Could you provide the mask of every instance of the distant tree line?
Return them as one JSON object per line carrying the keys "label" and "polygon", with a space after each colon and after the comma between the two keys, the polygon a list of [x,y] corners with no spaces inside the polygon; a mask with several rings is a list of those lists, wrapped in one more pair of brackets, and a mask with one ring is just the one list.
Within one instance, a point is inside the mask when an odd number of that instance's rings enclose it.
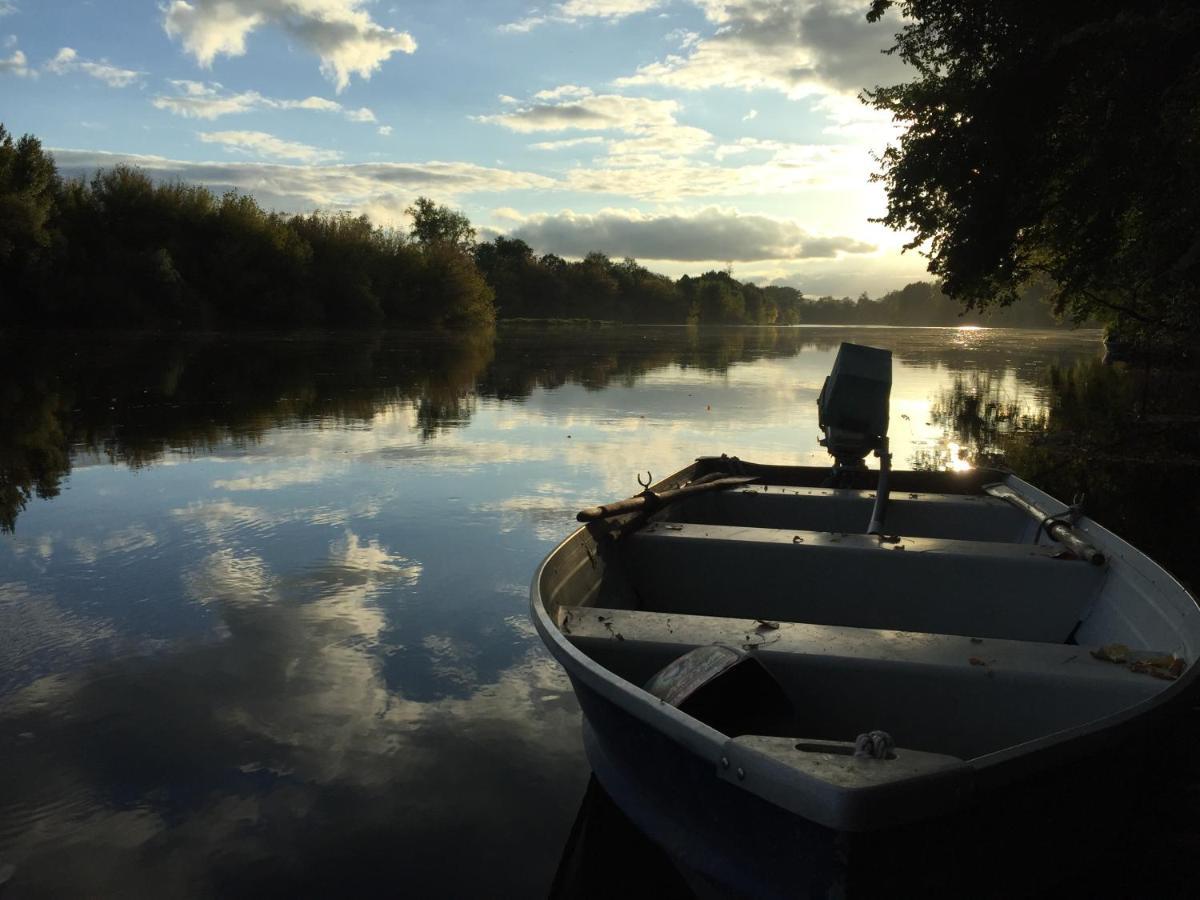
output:
{"label": "distant tree line", "polygon": [[[157,183],[141,170],[122,166],[98,172],[91,180],[63,179],[37,139],[27,135],[16,142],[0,124],[0,310],[6,327],[101,329],[274,330],[400,327],[463,329],[491,324],[496,318],[580,319],[655,324],[793,325],[804,324],[961,325],[962,307],[933,283],[918,282],[880,298],[807,298],[795,287],[745,284],[723,270],[673,280],[627,259],[617,262],[598,252],[572,262],[550,253],[539,257],[525,241],[502,236],[481,243],[465,215],[420,197],[409,210],[413,223],[408,233],[372,225],[368,218],[347,213],[290,215],[266,211],[251,197],[232,191],[220,196],[205,187],[177,182]],[[1045,328],[1056,323],[1037,291],[1026,291],[1021,300],[1000,312],[994,324]]]}
{"label": "distant tree line", "polygon": [[63,180],[35,137],[26,136],[15,142],[0,125],[0,304],[6,325],[67,328],[279,329],[402,326],[460,328],[488,324],[494,320],[493,294],[470,257],[473,230],[455,230],[461,216],[427,201],[417,201],[412,235],[373,226],[366,217],[341,214],[288,215],[265,211],[253,198],[233,191],[219,196],[203,186],[155,182],[142,171],[122,166],[99,172],[90,180]]}

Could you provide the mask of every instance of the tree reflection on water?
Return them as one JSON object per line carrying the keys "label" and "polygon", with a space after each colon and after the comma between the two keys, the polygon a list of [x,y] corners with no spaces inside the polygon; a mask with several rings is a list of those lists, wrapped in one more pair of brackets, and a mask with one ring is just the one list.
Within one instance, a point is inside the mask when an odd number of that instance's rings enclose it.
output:
{"label": "tree reflection on water", "polygon": [[[983,373],[957,377],[933,404],[931,416],[970,463],[1009,469],[1054,496],[1067,500],[1082,496],[1086,513],[1157,560],[1193,589],[1200,585],[1200,566],[1194,552],[1194,511],[1200,507],[1200,397],[1196,376],[1168,370],[1148,372],[1088,359],[1069,366],[1050,366],[1040,384],[1040,402],[1034,403]],[[919,454],[914,462],[917,468],[946,468],[950,455],[942,449]]]}

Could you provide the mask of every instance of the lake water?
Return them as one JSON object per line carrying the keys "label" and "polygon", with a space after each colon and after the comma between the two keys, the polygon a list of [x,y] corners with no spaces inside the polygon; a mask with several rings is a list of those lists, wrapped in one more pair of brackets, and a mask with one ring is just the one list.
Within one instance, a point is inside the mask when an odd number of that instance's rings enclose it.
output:
{"label": "lake water", "polygon": [[948,329],[551,329],[524,327],[466,339],[396,336],[264,340],[59,338],[11,342],[0,407],[6,423],[0,446],[0,557],[0,875],[4,898],[51,895],[242,896],[282,893],[545,896],[587,783],[577,707],[564,673],[548,659],[527,618],[527,586],[540,559],[573,529],[576,509],[636,493],[638,472],[664,477],[699,455],[727,453],[762,462],[822,464],[814,402],[841,340],[864,342],[894,351],[891,439],[897,465],[961,465],[957,449],[930,416],[931,405],[958,378],[979,375],[1033,411],[1044,401],[1040,378],[1047,366],[1097,355],[1099,333]]}

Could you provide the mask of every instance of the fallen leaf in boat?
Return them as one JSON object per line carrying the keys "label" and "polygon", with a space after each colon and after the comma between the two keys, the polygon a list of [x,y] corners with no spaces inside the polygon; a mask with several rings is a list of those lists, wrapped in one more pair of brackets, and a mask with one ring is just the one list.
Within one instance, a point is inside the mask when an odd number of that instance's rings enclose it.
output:
{"label": "fallen leaf in boat", "polygon": [[1172,655],[1166,655],[1132,662],[1129,667],[1133,672],[1151,675],[1164,680],[1175,680],[1181,675],[1186,665],[1185,661]]}
{"label": "fallen leaf in boat", "polygon": [[1099,648],[1099,649],[1091,651],[1091,655],[1098,660],[1121,664],[1125,664],[1128,660],[1130,651],[1128,646],[1118,643],[1113,643]]}
{"label": "fallen leaf in boat", "polygon": [[1146,666],[1153,667],[1170,668],[1174,663],[1176,658],[1170,654],[1161,656],[1151,657],[1138,661]]}
{"label": "fallen leaf in boat", "polygon": [[983,643],[983,639],[975,637],[970,638],[970,642],[974,644],[979,644]]}
{"label": "fallen leaf in boat", "polygon": [[987,662],[981,658],[973,656],[969,658],[969,663],[973,666],[987,666]]}
{"label": "fallen leaf in boat", "polygon": [[780,626],[778,622],[767,620],[757,619],[759,626],[759,631],[780,629]]}

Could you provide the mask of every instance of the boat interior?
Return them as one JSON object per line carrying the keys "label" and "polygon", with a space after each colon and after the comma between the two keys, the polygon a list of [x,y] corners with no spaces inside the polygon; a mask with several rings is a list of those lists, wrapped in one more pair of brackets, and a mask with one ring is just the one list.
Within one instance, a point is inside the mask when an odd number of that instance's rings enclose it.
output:
{"label": "boat interior", "polygon": [[1152,577],[1162,571],[1116,538],[1103,565],[1092,565],[1047,536],[1043,523],[1003,500],[977,490],[928,490],[954,478],[942,473],[940,482],[898,472],[888,505],[886,535],[866,534],[876,495],[870,490],[822,487],[816,477],[772,479],[768,471],[753,484],[696,494],[665,506],[616,536],[600,527],[583,531],[542,585],[542,600],[564,636],[595,662],[640,687],[692,650],[721,643],[755,659],[786,696],[773,725],[756,719],[751,734],[787,737],[790,745],[851,754],[856,735],[885,730],[900,748],[971,761],[1120,712],[1154,696],[1172,683],[1163,659],[1193,661],[1177,607],[1163,600],[1164,587]]}

